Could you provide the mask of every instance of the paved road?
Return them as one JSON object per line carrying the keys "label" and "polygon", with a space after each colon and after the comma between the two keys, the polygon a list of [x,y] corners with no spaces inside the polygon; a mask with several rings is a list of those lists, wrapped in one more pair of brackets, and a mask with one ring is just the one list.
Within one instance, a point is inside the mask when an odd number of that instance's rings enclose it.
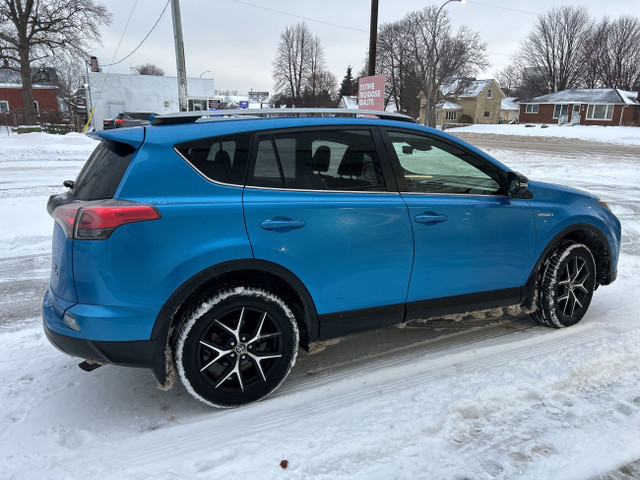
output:
{"label": "paved road", "polygon": [[553,137],[535,137],[463,132],[456,132],[454,128],[446,132],[470,143],[481,149],[496,149],[558,154],[573,156],[588,154],[610,155],[640,158],[640,146],[631,146],[593,142],[576,139]]}

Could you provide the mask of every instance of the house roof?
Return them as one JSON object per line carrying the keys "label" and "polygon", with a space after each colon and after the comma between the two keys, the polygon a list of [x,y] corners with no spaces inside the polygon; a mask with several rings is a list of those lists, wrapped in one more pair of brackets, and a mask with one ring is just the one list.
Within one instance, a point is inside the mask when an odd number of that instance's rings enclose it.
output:
{"label": "house roof", "polygon": [[518,111],[520,110],[519,103],[518,103],[516,98],[512,97],[508,97],[501,100],[501,110],[511,110]]}
{"label": "house roof", "polygon": [[474,98],[480,95],[493,81],[493,79],[481,80],[471,80],[466,86],[462,87],[462,91],[456,94],[456,93],[461,87],[462,79],[457,79],[455,80],[444,84],[440,87],[444,96],[455,96],[459,98]]}
{"label": "house roof", "polygon": [[444,101],[439,103],[438,103],[436,107],[437,109],[446,110],[461,110],[464,108],[455,102]]}
{"label": "house roof", "polygon": [[637,99],[637,92],[626,92],[621,90],[610,88],[601,88],[599,89],[569,89],[536,97],[524,101],[521,103],[545,103],[552,104],[567,103],[608,104],[640,104]]}
{"label": "house roof", "polygon": [[339,107],[342,108],[353,109],[357,109],[358,107],[358,97],[356,96],[342,96]]}
{"label": "house roof", "polygon": [[[0,71],[0,87],[5,88],[17,88],[22,89],[22,82],[20,74],[13,70],[1,66]],[[39,71],[34,70],[32,77],[32,88],[56,88],[51,82],[43,81],[43,79],[47,75],[41,75]]]}

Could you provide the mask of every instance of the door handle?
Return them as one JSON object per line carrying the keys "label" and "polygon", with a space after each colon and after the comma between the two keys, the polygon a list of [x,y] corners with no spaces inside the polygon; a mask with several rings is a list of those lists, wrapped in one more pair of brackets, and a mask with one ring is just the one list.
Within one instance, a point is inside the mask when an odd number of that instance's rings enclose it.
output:
{"label": "door handle", "polygon": [[290,231],[294,229],[298,229],[303,227],[307,224],[304,220],[296,219],[292,219],[284,217],[274,217],[276,218],[264,220],[261,224],[261,229],[282,233]]}
{"label": "door handle", "polygon": [[444,222],[448,220],[448,216],[447,215],[432,213],[434,212],[426,212],[415,216],[414,219],[417,223],[428,225],[435,225]]}

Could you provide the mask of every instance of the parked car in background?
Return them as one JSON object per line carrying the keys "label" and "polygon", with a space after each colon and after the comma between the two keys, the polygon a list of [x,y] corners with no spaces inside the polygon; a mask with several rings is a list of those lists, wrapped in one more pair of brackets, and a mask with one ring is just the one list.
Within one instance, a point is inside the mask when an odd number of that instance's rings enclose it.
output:
{"label": "parked car in background", "polygon": [[148,125],[153,117],[158,113],[146,112],[124,112],[112,119],[107,119],[103,120],[103,129],[107,130],[108,129]]}
{"label": "parked car in background", "polygon": [[261,400],[282,383],[294,364],[298,350],[332,338],[436,316],[519,305],[543,326],[558,328],[574,325],[584,317],[596,289],[616,280],[622,226],[605,203],[592,194],[562,186],[530,181],[484,152],[448,134],[413,123],[409,116],[369,111],[366,118],[345,118],[362,114],[347,110],[271,110],[223,112],[190,112],[157,116],[151,126],[92,134],[101,141],[75,181],[65,181],[69,191],[51,197],[46,208],[55,220],[50,285],[43,303],[44,329],[49,340],[63,351],[85,359],[84,369],[105,363],[149,367],[164,386],[177,376],[193,396],[211,406],[233,407]]}

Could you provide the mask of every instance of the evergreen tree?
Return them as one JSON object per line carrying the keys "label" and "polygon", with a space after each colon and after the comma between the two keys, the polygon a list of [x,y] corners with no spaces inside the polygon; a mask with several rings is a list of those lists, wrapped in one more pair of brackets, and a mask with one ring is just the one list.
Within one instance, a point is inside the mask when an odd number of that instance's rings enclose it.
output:
{"label": "evergreen tree", "polygon": [[339,92],[339,98],[342,98],[342,96],[348,96],[355,95],[357,88],[357,84],[356,80],[352,77],[352,67],[348,66],[346,74],[342,81]]}

